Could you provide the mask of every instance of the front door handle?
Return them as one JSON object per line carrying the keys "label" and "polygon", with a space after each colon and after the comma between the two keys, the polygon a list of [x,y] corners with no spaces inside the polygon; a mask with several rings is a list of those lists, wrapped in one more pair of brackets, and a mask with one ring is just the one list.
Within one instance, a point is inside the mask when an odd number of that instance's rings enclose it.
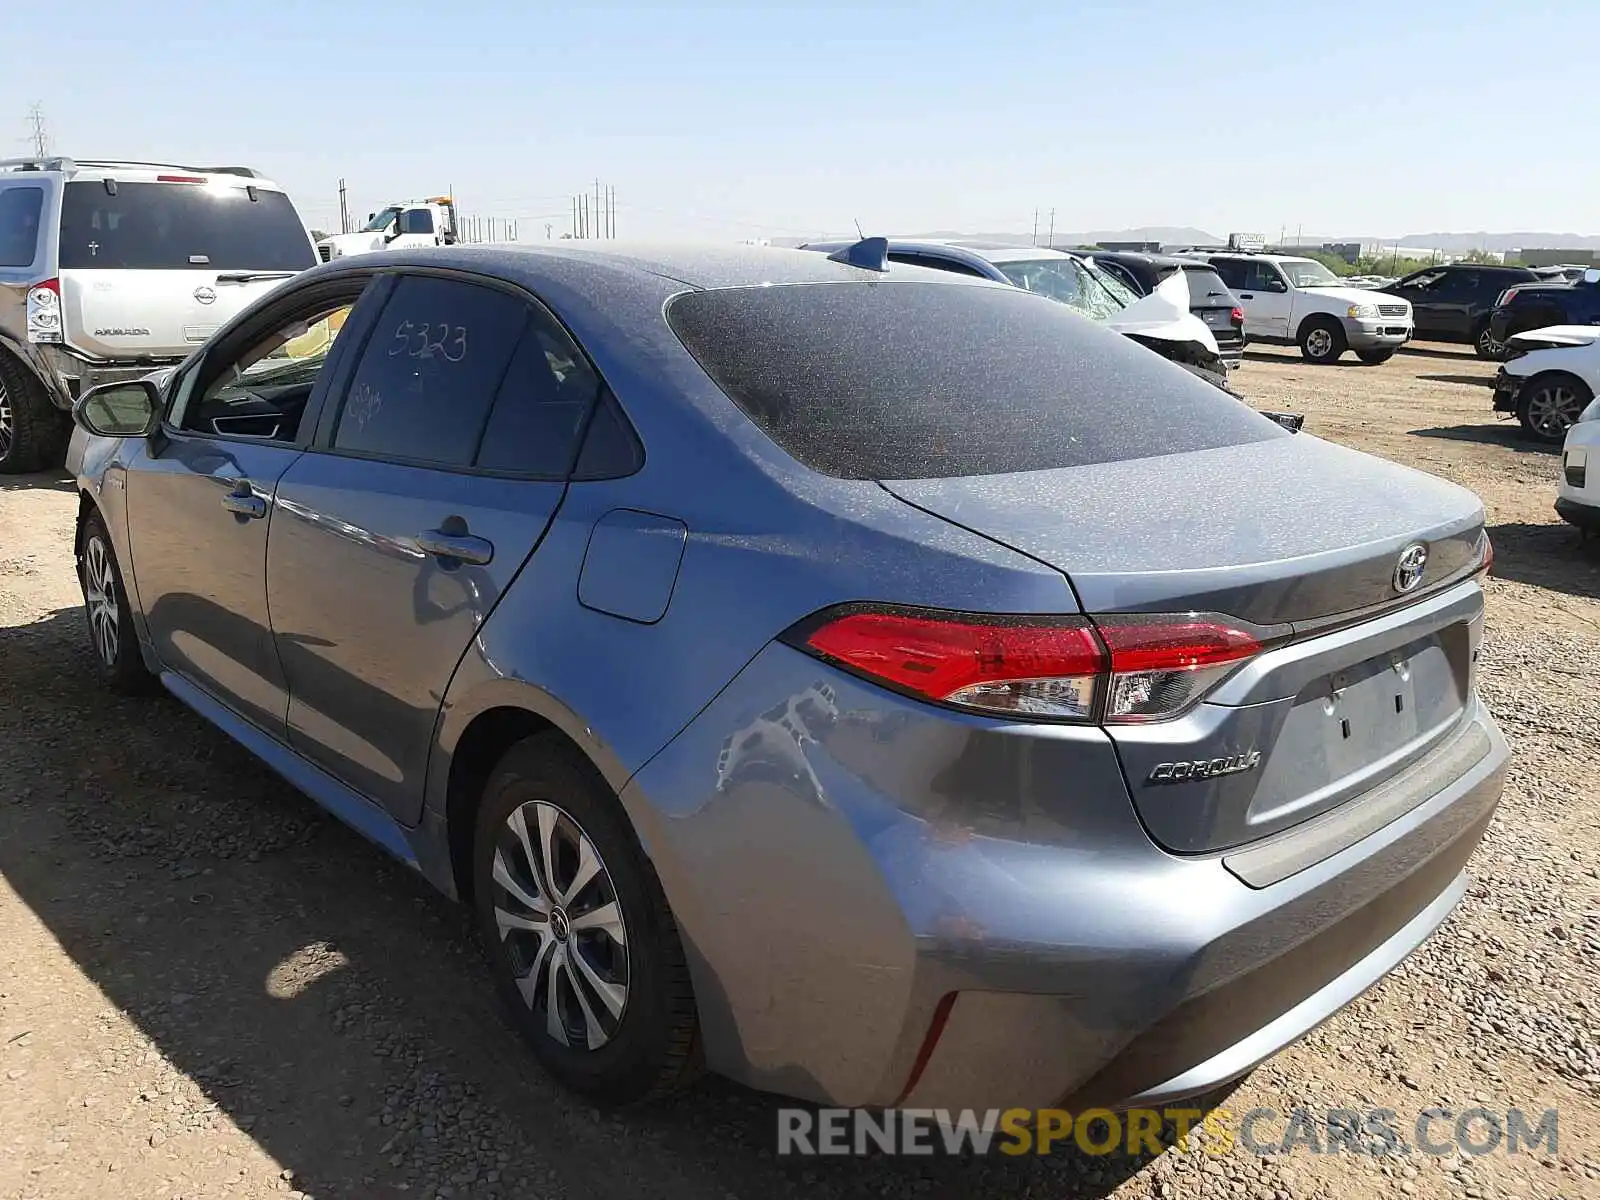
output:
{"label": "front door handle", "polygon": [[234,490],[223,497],[222,504],[226,510],[240,517],[258,519],[265,516],[267,507],[265,499],[254,494],[248,483],[240,483]]}
{"label": "front door handle", "polygon": [[1253,293],[1245,293],[1241,292],[1238,297],[1241,299],[1254,299],[1255,297]]}
{"label": "front door handle", "polygon": [[492,561],[494,550],[493,544],[486,539],[466,533],[434,529],[418,534],[415,540],[419,548],[425,552],[447,562],[466,563],[474,565],[487,565]]}

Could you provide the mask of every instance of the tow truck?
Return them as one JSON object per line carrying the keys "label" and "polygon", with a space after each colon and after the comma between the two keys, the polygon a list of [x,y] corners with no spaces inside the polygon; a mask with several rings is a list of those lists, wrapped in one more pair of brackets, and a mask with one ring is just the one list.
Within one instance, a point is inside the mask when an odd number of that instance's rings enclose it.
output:
{"label": "tow truck", "polygon": [[322,261],[381,250],[455,244],[459,237],[459,222],[453,198],[449,196],[435,196],[424,199],[393,203],[368,216],[366,224],[359,231],[329,236],[317,242],[317,251]]}

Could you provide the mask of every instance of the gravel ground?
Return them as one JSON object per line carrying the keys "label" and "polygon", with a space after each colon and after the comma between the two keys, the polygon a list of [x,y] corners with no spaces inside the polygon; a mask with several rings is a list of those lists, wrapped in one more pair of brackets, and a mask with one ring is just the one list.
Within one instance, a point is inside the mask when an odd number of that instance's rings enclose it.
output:
{"label": "gravel ground", "polygon": [[86,634],[70,565],[71,486],[45,477],[0,482],[0,1198],[377,1196],[986,1197],[1600,1197],[1600,793],[1594,768],[1600,721],[1600,545],[1583,546],[1551,513],[1558,457],[1528,444],[1488,412],[1488,367],[1453,349],[1421,347],[1379,367],[1308,368],[1290,354],[1253,354],[1237,381],[1258,404],[1307,412],[1309,431],[1448,476],[1483,496],[1499,555],[1489,605],[1483,688],[1514,748],[1506,800],[1474,864],[1470,895],[1443,929],[1394,975],[1308,1039],[1259,1069],[1222,1103],[1230,1111],[1390,1107],[1404,1134],[1424,1107],[1560,1110],[1557,1152],[1440,1157],[1172,1152],[1153,1158],[781,1159],[774,1154],[777,1100],[713,1081],[681,1099],[620,1117],[601,1114],[557,1091],[533,1070],[498,1013],[463,917],[171,700],[117,701],[90,684]]}

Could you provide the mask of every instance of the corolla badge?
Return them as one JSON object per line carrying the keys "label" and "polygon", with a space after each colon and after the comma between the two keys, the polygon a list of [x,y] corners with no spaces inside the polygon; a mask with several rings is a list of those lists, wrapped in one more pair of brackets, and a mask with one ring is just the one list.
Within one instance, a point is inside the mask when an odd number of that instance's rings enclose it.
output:
{"label": "corolla badge", "polygon": [[193,293],[193,298],[203,305],[208,305],[214,302],[216,295],[215,291],[209,286],[202,285],[196,288]]}
{"label": "corolla badge", "polygon": [[1422,582],[1428,557],[1428,548],[1423,543],[1412,543],[1404,548],[1399,556],[1393,575],[1392,584],[1396,593],[1405,594],[1414,591]]}
{"label": "corolla badge", "polygon": [[1222,757],[1161,763],[1155,766],[1144,781],[1148,784],[1166,784],[1207,779],[1250,771],[1260,764],[1262,756],[1259,750],[1252,749],[1239,753]]}

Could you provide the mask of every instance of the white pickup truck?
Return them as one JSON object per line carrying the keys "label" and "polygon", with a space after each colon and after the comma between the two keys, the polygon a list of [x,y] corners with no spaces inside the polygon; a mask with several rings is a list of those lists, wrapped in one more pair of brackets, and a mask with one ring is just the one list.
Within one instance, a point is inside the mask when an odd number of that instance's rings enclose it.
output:
{"label": "white pickup truck", "polygon": [[329,236],[316,243],[322,261],[380,250],[454,244],[459,237],[459,222],[453,199],[447,196],[437,196],[426,199],[393,203],[370,215],[366,224],[356,232]]}
{"label": "white pickup truck", "polygon": [[1197,255],[1212,265],[1237,298],[1244,315],[1244,331],[1247,341],[1299,346],[1305,359],[1317,363],[1334,363],[1349,349],[1364,363],[1385,363],[1414,333],[1412,305],[1403,299],[1345,285],[1327,267],[1313,259],[1273,254],[1233,252]]}

